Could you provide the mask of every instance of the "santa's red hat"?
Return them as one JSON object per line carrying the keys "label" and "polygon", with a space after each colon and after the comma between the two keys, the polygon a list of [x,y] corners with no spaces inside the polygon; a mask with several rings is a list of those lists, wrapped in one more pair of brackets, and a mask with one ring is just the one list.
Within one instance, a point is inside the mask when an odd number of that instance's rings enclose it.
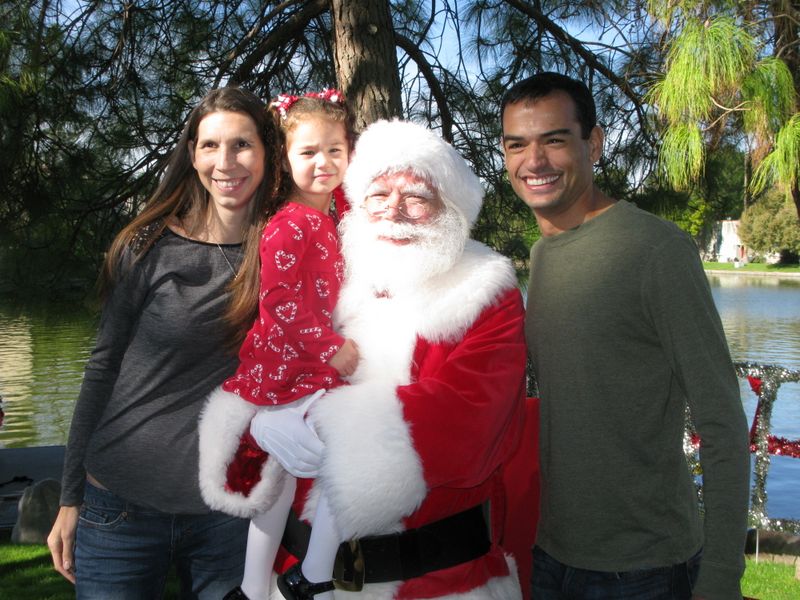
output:
{"label": "santa's red hat", "polygon": [[377,176],[384,174],[409,170],[431,182],[446,205],[461,214],[469,227],[476,221],[482,204],[483,190],[480,181],[466,162],[453,147],[428,128],[412,122],[397,120],[390,121],[380,120],[367,127],[358,140],[353,157],[346,174],[344,183],[346,195],[354,208],[358,209],[364,200],[368,187]]}

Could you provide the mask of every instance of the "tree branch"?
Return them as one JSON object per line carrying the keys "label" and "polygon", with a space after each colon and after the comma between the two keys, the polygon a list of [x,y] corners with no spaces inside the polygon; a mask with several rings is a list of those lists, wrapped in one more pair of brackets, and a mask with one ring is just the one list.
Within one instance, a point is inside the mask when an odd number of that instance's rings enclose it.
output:
{"label": "tree branch", "polygon": [[276,50],[298,37],[311,20],[329,9],[327,0],[311,0],[306,2],[302,9],[292,16],[284,23],[266,35],[261,42],[242,62],[231,75],[229,80],[231,84],[238,84],[252,77],[254,70],[267,54]]}
{"label": "tree branch", "polygon": [[581,41],[573,37],[538,10],[529,4],[520,0],[505,0],[506,3],[532,19],[556,39],[570,47],[592,69],[600,73],[621,90],[625,96],[629,98],[633,104],[643,128],[646,127],[647,120],[644,115],[642,109],[641,98],[623,77],[618,76],[614,71],[600,61],[596,55],[585,47]]}
{"label": "tree branch", "polygon": [[425,79],[438,106],[441,118],[442,130],[442,137],[452,144],[453,138],[452,132],[453,122],[453,118],[448,105],[447,99],[437,78],[431,66],[424,55],[412,41],[405,37],[395,33],[395,39],[397,44],[415,63]]}

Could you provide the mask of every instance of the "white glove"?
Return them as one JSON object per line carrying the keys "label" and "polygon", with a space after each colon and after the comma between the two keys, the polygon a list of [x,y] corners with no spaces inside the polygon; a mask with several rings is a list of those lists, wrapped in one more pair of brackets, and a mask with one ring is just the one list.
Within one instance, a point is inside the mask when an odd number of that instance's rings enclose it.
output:
{"label": "white glove", "polygon": [[321,467],[324,445],[310,425],[304,419],[306,413],[311,404],[326,392],[322,389],[292,404],[261,408],[251,422],[249,431],[259,446],[279,462],[287,472],[296,477],[305,478],[313,478],[317,476]]}

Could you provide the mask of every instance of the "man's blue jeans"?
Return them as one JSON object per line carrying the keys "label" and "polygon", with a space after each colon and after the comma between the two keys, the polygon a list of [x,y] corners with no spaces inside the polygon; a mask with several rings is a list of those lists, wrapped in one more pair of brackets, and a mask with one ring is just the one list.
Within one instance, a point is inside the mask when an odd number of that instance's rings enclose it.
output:
{"label": "man's blue jeans", "polygon": [[539,600],[689,600],[699,571],[700,553],[683,563],[671,566],[624,572],[602,572],[573,568],[558,561],[537,546],[533,549],[533,572],[531,580],[532,597]]}
{"label": "man's blue jeans", "polygon": [[218,600],[242,581],[248,525],[248,521],[216,512],[202,515],[173,515],[129,503],[110,492],[93,486],[87,482],[84,503],[81,507],[75,546],[76,596],[78,600],[153,600],[162,598],[169,568],[173,563],[181,584],[180,599]]}

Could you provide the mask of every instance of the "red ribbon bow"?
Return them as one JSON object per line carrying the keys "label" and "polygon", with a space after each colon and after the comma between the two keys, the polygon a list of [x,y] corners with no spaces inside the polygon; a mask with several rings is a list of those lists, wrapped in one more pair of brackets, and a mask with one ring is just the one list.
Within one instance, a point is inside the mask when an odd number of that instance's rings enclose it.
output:
{"label": "red ribbon bow", "polygon": [[336,89],[332,88],[327,88],[319,92],[310,92],[300,96],[285,94],[279,94],[269,105],[275,108],[283,119],[285,119],[288,111],[294,103],[298,101],[301,97],[317,98],[331,102],[335,104],[344,105],[344,97],[342,93]]}

